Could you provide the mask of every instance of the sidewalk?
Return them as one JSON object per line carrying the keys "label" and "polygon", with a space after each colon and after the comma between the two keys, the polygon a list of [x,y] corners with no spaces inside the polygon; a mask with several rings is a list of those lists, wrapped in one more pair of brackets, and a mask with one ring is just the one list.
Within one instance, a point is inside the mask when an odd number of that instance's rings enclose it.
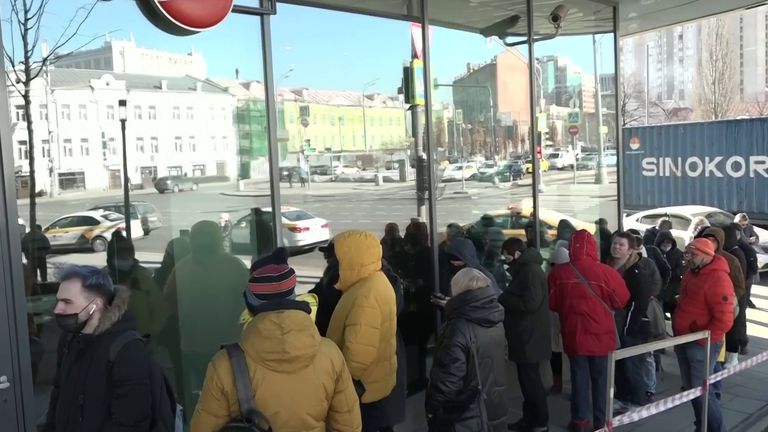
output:
{"label": "sidewalk", "polygon": [[[721,405],[729,432],[764,432],[768,426],[768,392],[765,387],[768,380],[768,362],[763,362],[754,367],[727,378],[723,382]],[[633,424],[616,427],[618,431],[688,432],[693,431],[694,416],[690,401],[668,411],[663,412]],[[750,344],[748,357],[768,350],[768,286],[753,286],[753,301],[762,309],[752,309],[748,310]],[[550,432],[567,432],[567,424],[570,419],[570,405],[569,401],[570,383],[567,362],[564,368],[564,393],[560,395],[553,395],[548,398],[550,414]],[[680,392],[681,384],[677,362],[672,349],[668,349],[666,354],[662,355],[663,372],[659,377],[657,387],[657,401]],[[412,397],[408,400],[407,422],[397,427],[397,432],[422,432],[427,430],[424,412],[424,392]],[[522,398],[517,380],[514,364],[509,362],[507,369],[507,398],[509,409],[509,423],[518,420],[522,414]],[[551,375],[549,364],[545,363],[541,368],[546,387],[551,386]]]}
{"label": "sidewalk", "polygon": [[[281,184],[280,192],[282,197],[306,196],[313,197],[331,197],[363,192],[386,192],[410,190],[415,190],[415,185],[413,181],[400,183],[385,183],[378,186],[372,183],[333,182],[313,183],[310,188],[305,187],[303,188],[296,183],[292,189],[286,184]],[[272,195],[268,185],[264,185],[260,187],[243,191],[220,192],[222,196],[241,197],[268,197]]]}
{"label": "sidewalk", "polygon": [[[111,189],[109,190],[87,190],[61,193],[53,197],[48,196],[38,197],[36,201],[39,204],[58,201],[68,201],[82,199],[112,197],[118,197],[117,199],[122,201],[123,192],[122,189]],[[216,183],[205,183],[199,185],[199,189],[228,188],[236,189],[236,182],[218,182]],[[137,196],[155,194],[159,193],[153,188],[147,188],[143,189],[135,189],[130,192],[131,199]],[[17,205],[29,205],[29,198],[17,198]]]}

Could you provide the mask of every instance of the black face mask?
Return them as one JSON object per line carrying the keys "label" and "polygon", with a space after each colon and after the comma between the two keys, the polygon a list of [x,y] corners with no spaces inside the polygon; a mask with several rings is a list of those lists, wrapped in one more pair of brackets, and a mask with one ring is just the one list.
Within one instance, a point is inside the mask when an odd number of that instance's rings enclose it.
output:
{"label": "black face mask", "polygon": [[93,308],[87,319],[81,322],[79,320],[79,315],[92,304],[88,303],[80,312],[71,314],[55,314],[56,323],[63,332],[76,334],[82,332],[82,331],[92,316],[95,306]]}

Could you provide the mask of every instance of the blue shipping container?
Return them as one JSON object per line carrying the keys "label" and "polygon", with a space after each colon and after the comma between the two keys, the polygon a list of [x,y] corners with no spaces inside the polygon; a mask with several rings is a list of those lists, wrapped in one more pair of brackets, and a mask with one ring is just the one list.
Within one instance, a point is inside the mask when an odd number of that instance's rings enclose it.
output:
{"label": "blue shipping container", "polygon": [[733,213],[745,211],[754,219],[768,220],[768,118],[761,118],[673,124],[624,128],[623,133],[623,148],[624,156],[623,171],[625,208],[633,210],[641,210],[667,206],[688,205],[703,205],[717,207]]}

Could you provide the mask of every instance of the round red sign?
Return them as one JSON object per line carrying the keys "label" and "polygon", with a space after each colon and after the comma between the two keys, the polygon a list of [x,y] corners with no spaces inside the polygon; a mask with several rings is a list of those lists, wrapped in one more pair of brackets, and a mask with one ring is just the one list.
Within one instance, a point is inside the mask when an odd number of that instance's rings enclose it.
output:
{"label": "round red sign", "polygon": [[568,131],[570,135],[574,136],[578,135],[580,130],[578,126],[573,125],[568,128]]}
{"label": "round red sign", "polygon": [[187,36],[211,29],[221,23],[231,13],[235,0],[136,0],[137,5],[148,20],[158,28],[170,34],[181,36]]}

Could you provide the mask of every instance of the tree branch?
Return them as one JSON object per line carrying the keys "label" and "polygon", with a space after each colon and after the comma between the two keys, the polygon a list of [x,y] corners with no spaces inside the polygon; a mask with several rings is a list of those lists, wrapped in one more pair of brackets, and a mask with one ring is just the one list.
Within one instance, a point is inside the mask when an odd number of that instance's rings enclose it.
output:
{"label": "tree branch", "polygon": [[[78,16],[81,10],[86,10],[85,6],[78,8],[73,17],[67,25],[67,26],[60,36],[56,43],[52,46],[49,53],[40,60],[41,65],[45,65],[55,53],[69,43],[74,37],[78,35],[80,30],[92,13],[95,7],[99,2],[99,0],[95,0],[87,10],[86,14],[80,20],[77,26],[70,36],[66,36],[67,31],[71,28],[72,24]],[[89,44],[92,40],[88,42]]]}

